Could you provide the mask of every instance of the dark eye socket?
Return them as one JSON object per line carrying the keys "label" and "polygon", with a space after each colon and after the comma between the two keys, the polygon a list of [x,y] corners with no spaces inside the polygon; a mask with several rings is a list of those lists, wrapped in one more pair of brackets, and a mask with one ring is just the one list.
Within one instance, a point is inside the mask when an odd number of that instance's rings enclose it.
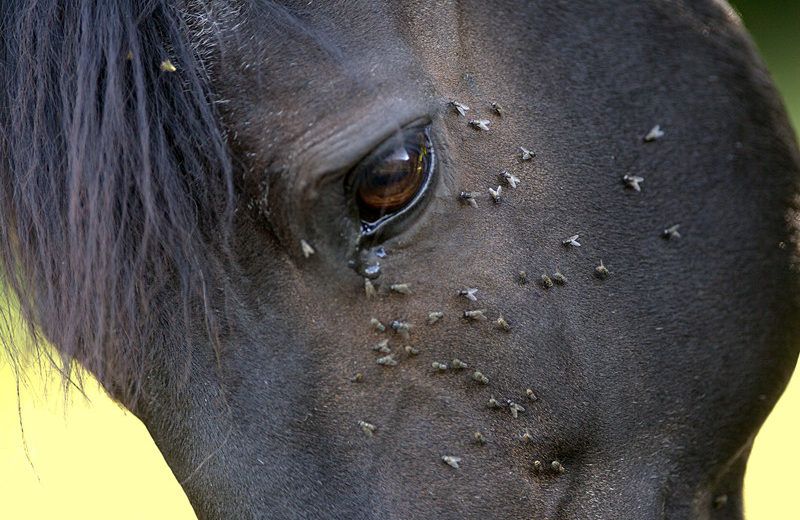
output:
{"label": "dark eye socket", "polygon": [[368,234],[389,220],[410,210],[423,196],[427,188],[434,169],[434,150],[430,135],[430,125],[418,125],[405,129],[382,144],[354,169],[349,178],[352,191],[364,234]]}

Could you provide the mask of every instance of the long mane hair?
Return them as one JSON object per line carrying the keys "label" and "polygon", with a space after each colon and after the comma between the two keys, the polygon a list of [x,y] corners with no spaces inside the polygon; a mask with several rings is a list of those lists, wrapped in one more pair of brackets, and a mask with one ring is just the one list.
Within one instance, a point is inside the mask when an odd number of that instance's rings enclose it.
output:
{"label": "long mane hair", "polygon": [[5,0],[0,3],[0,178],[0,267],[8,298],[0,311],[8,324],[13,300],[32,330],[54,344],[68,367],[72,359],[80,360],[124,404],[133,406],[141,389],[141,376],[152,356],[148,347],[157,340],[161,329],[171,327],[174,337],[182,338],[195,302],[205,302],[205,283],[225,239],[233,208],[232,167],[202,64],[185,38],[185,20],[177,6],[163,0]]}

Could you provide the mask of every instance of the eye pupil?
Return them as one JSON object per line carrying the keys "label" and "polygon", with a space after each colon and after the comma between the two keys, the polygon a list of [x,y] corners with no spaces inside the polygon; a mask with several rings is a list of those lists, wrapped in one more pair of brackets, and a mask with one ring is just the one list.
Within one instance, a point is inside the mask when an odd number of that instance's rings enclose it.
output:
{"label": "eye pupil", "polygon": [[367,224],[373,224],[386,217],[402,211],[416,200],[418,195],[423,191],[432,169],[432,149],[427,127],[416,127],[406,131],[401,135],[381,145],[358,171],[358,175],[355,180],[355,195],[361,221]]}
{"label": "eye pupil", "polygon": [[423,180],[424,173],[422,170],[421,157],[413,153],[409,154],[405,148],[399,148],[396,153],[372,170],[369,174],[364,176],[363,180],[358,189],[358,194],[361,204],[369,209],[377,209],[388,213],[397,210],[406,204],[416,193]]}

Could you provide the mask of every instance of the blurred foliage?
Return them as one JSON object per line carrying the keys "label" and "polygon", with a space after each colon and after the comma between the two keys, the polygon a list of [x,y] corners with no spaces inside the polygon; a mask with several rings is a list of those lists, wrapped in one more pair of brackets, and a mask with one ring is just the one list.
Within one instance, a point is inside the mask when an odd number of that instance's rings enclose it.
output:
{"label": "blurred foliage", "polygon": [[800,0],[738,0],[731,2],[740,14],[746,26],[755,40],[788,106],[795,130],[800,129]]}

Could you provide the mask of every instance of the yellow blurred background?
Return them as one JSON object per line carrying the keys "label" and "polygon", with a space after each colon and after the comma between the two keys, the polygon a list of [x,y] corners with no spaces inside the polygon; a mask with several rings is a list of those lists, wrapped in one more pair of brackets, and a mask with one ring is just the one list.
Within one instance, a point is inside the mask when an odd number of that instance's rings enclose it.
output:
{"label": "yellow blurred background", "polygon": [[[141,422],[110,400],[91,379],[86,385],[86,398],[73,390],[66,401],[58,377],[52,370],[42,373],[34,366],[23,371],[27,384],[17,385],[18,380],[10,364],[0,354],[0,518],[11,520],[25,519],[100,520],[154,519],[195,520],[191,507]],[[800,520],[800,502],[795,494],[800,491],[800,376],[796,373],[789,387],[758,436],[747,471],[745,487],[747,520]],[[742,0],[735,3],[760,47],[792,113],[795,128],[800,127],[800,0]]]}

